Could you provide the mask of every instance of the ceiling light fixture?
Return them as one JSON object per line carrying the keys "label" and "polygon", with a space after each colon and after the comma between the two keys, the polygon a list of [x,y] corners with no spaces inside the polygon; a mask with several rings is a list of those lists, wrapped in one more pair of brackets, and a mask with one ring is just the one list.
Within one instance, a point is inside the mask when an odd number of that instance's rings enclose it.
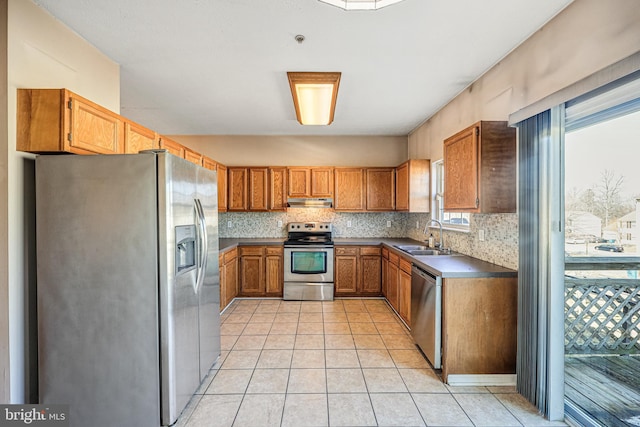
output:
{"label": "ceiling light fixture", "polygon": [[318,0],[324,3],[339,7],[346,10],[376,10],[397,3],[404,0]]}
{"label": "ceiling light fixture", "polygon": [[328,125],[333,122],[338,90],[341,76],[341,72],[287,72],[289,82],[293,98],[297,119],[302,125]]}

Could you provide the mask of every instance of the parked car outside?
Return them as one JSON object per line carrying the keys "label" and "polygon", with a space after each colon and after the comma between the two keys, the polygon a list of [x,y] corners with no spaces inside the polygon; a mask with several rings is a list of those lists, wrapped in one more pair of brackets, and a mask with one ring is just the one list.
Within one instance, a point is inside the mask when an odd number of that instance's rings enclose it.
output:
{"label": "parked car outside", "polygon": [[614,252],[623,252],[624,250],[623,246],[612,244],[600,244],[602,245],[597,245],[593,248],[596,250]]}

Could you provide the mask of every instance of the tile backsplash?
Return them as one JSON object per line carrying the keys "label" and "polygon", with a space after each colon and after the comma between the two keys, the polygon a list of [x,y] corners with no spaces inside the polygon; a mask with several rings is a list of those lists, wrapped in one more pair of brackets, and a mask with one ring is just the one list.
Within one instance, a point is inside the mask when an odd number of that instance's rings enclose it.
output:
{"label": "tile backsplash", "polygon": [[[240,213],[228,212],[219,214],[219,232],[221,238],[261,237],[272,238],[286,237],[286,225],[290,222],[305,222],[309,221],[332,222],[334,237],[405,237],[406,213],[387,212],[381,213],[348,213],[336,212],[330,209],[312,208],[290,208],[285,212],[244,212]],[[278,221],[282,222],[282,226],[278,226]]]}
{"label": "tile backsplash", "polygon": [[[429,233],[433,233],[436,240],[440,239],[436,223],[425,235],[423,230],[431,214],[422,214],[393,212],[373,213],[348,213],[336,212],[330,209],[310,208],[291,208],[286,212],[228,212],[219,214],[219,230],[220,238],[286,238],[286,226],[288,222],[302,222],[311,221],[332,222],[334,229],[334,237],[346,238],[377,237],[400,238],[405,237],[420,241],[426,240]],[[516,213],[510,214],[471,214],[470,227],[469,232],[444,230],[444,245],[452,250],[512,269],[518,269],[518,218]],[[479,241],[479,230],[484,230],[485,240]],[[280,220],[283,226],[277,226]]]}
{"label": "tile backsplash", "polygon": [[[518,217],[516,213],[507,214],[470,214],[470,226],[469,231],[460,231],[444,230],[444,246],[461,253],[509,268],[517,270],[518,266]],[[408,214],[406,237],[422,241],[427,239],[429,233],[433,233],[437,243],[439,237],[438,225],[434,223],[425,236],[423,232],[425,225],[430,218],[430,214]],[[479,230],[484,230],[485,241],[479,241]],[[420,224],[416,229],[416,223]]]}

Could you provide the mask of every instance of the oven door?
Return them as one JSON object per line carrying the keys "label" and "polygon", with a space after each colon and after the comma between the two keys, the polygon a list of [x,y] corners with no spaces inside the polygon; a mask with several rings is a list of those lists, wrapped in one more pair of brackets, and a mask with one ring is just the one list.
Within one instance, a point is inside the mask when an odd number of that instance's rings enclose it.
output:
{"label": "oven door", "polygon": [[302,246],[300,247],[284,247],[284,282],[313,282],[334,283],[334,247]]}

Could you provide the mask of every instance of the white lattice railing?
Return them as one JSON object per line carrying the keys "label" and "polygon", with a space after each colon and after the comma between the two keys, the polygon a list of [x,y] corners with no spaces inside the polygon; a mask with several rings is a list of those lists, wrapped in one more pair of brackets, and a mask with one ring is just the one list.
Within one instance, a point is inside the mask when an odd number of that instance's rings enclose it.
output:
{"label": "white lattice railing", "polygon": [[583,279],[565,276],[565,354],[640,354],[640,280],[630,279]]}

